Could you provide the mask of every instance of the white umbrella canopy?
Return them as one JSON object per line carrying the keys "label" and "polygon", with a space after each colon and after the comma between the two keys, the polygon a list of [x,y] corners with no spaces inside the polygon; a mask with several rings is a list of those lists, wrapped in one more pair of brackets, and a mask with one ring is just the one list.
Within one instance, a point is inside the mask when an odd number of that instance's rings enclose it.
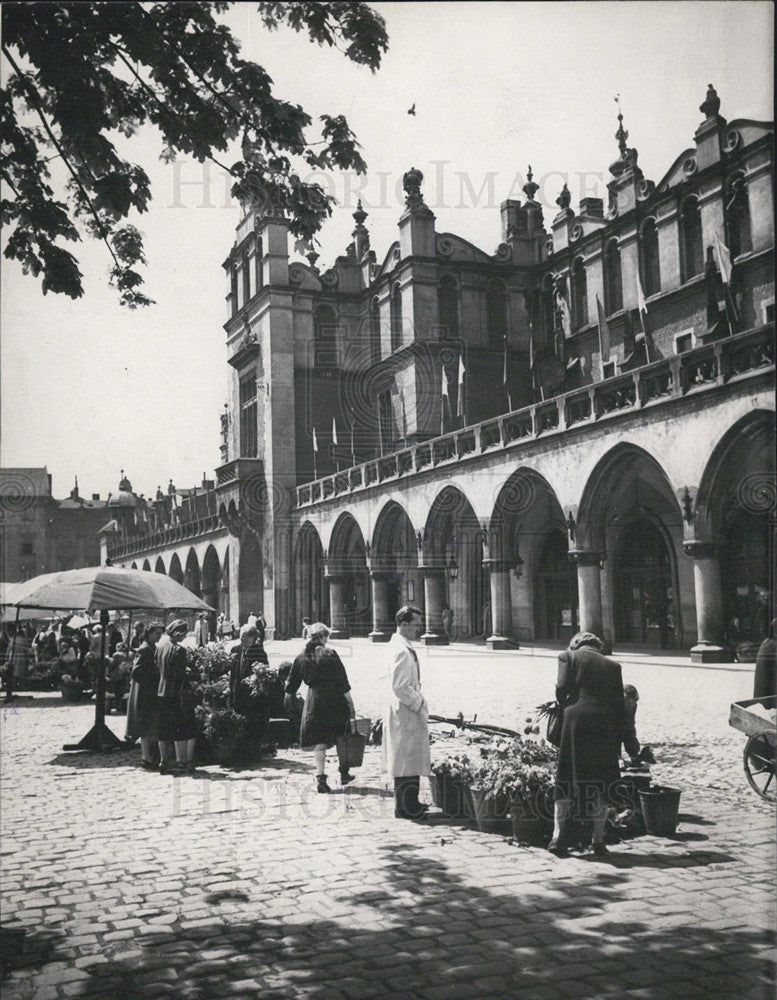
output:
{"label": "white umbrella canopy", "polygon": [[12,607],[24,608],[99,611],[108,610],[140,610],[151,611],[182,610],[213,611],[211,607],[172,578],[158,573],[107,566],[100,566],[41,575],[18,585],[12,593]]}

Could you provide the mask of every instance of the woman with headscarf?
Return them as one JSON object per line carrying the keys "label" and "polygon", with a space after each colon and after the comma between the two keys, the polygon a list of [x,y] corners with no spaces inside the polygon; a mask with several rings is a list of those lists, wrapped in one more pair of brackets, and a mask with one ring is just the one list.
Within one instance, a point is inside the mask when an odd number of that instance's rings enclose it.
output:
{"label": "woman with headscarf", "polygon": [[560,653],[556,696],[564,711],[556,779],[553,836],[548,848],[553,854],[564,855],[569,845],[565,824],[576,800],[579,812],[593,820],[593,853],[600,856],[607,855],[604,839],[608,796],[620,779],[619,756],[625,721],[625,710],[621,666],[601,653],[603,643],[595,634],[583,632],[573,637],[566,652]]}
{"label": "woman with headscarf", "polygon": [[267,716],[263,709],[262,699],[256,696],[246,682],[251,679],[255,664],[270,665],[256,626],[245,624],[240,628],[240,644],[230,658],[230,703],[233,710],[245,718],[249,740],[256,744],[260,744],[266,730]]}
{"label": "woman with headscarf", "polygon": [[157,622],[152,622],[144,630],[143,641],[138,650],[132,671],[127,709],[126,741],[134,742],[139,737],[141,744],[141,766],[149,771],[157,768],[153,758],[153,747],[158,735],[158,704],[159,672],[156,665],[155,656],[156,645],[163,631],[163,626]]}
{"label": "woman with headscarf", "polygon": [[190,628],[184,620],[175,620],[165,630],[170,641],[156,643],[155,660],[159,673],[158,702],[158,726],[160,757],[159,772],[165,774],[171,773],[173,766],[173,743],[178,767],[187,774],[194,771],[193,759],[195,742],[197,734],[193,695],[188,678],[188,658],[186,649],[180,644]]}
{"label": "woman with headscarf", "polygon": [[[345,734],[350,721],[355,720],[355,709],[345,669],[337,652],[326,645],[330,631],[325,624],[318,622],[310,626],[305,650],[294,660],[285,688],[287,695],[295,695],[303,681],[308,687],[300,727],[300,748],[313,750],[316,770],[317,791],[323,793],[332,792],[325,774],[326,750],[335,745],[339,737]],[[340,763],[341,782],[344,784],[354,779],[347,767]]]}
{"label": "woman with headscarf", "polygon": [[777,695],[777,617],[771,623],[768,636],[763,641],[759,647],[757,655],[755,668],[753,698],[759,698]]}

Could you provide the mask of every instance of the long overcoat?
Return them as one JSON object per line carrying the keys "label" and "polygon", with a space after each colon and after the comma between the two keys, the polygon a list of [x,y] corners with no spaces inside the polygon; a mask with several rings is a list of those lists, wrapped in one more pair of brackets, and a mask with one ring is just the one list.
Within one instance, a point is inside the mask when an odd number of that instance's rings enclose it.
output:
{"label": "long overcoat", "polygon": [[387,647],[389,656],[387,701],[383,719],[383,761],[385,773],[394,777],[409,777],[430,774],[430,754],[427,704],[421,692],[419,663],[416,654],[408,640],[397,632],[393,634]]}

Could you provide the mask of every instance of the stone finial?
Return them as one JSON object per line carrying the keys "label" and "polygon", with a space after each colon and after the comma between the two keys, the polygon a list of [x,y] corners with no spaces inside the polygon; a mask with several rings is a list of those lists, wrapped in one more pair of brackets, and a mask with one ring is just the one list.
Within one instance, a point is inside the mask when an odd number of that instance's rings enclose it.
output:
{"label": "stone finial", "polygon": [[364,211],[361,200],[360,198],[357,203],[357,207],[352,216],[358,227],[363,227],[365,221],[369,214]]}
{"label": "stone finial", "polygon": [[561,211],[566,211],[569,209],[571,201],[571,194],[565,181],[561,191],[556,201],[556,203],[559,207]]}
{"label": "stone finial", "polygon": [[534,202],[535,198],[534,197],[536,193],[539,189],[539,185],[534,182],[531,165],[528,165],[527,182],[522,189],[526,195],[529,202]]}
{"label": "stone finial", "polygon": [[412,166],[403,176],[403,187],[406,193],[405,203],[408,208],[413,208],[423,204],[423,196],[420,190],[424,175],[421,171]]}
{"label": "stone finial", "polygon": [[124,473],[123,468],[121,471],[121,479],[119,485],[119,491],[127,492],[132,493],[132,487],[130,482]]}
{"label": "stone finial", "polygon": [[305,256],[309,263],[310,268],[315,271],[317,270],[316,263],[320,256],[315,250],[312,249],[307,252]]}
{"label": "stone finial", "polygon": [[156,501],[160,501],[164,500],[164,495],[161,490],[161,486],[159,485],[158,485],[155,497]]}
{"label": "stone finial", "polygon": [[176,488],[174,484],[172,479],[170,479],[169,482],[167,490],[169,496],[170,495],[175,494],[176,490]]}
{"label": "stone finial", "polygon": [[712,118],[718,115],[721,103],[714,86],[710,83],[707,90],[705,101],[699,106],[699,110],[704,114],[706,118]]}

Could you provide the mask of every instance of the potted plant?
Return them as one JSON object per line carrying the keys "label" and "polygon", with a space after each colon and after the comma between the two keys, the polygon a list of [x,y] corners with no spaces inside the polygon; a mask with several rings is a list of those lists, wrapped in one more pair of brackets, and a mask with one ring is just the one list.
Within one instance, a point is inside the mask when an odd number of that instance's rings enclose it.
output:
{"label": "potted plant", "polygon": [[550,835],[552,828],[554,778],[552,770],[545,764],[520,764],[516,771],[515,780],[510,790],[510,814],[514,839],[519,842],[538,842]]}
{"label": "potted plant", "polygon": [[431,768],[430,784],[434,803],[445,813],[454,818],[471,818],[474,813],[471,796],[469,790],[472,778],[471,762],[469,756],[462,754],[456,754],[432,763]]}
{"label": "potted plant", "polygon": [[231,763],[246,736],[247,728],[246,722],[243,716],[229,708],[215,708],[205,705],[198,705],[195,710],[195,715],[217,763],[224,765]]}

